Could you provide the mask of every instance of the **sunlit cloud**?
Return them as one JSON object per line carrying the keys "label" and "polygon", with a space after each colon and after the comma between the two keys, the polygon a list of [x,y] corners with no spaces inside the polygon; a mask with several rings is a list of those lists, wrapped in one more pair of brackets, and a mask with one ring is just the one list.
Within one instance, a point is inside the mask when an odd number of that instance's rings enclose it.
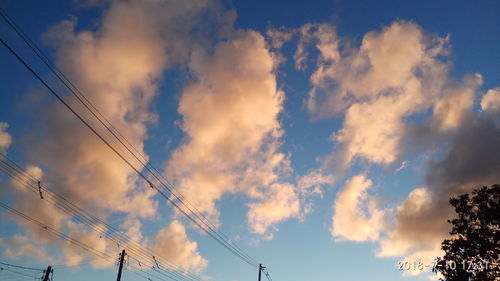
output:
{"label": "sunlit cloud", "polygon": [[489,112],[494,112],[498,113],[500,110],[500,88],[495,88],[487,91],[485,95],[482,97],[481,102],[481,107],[484,111]]}
{"label": "sunlit cloud", "polygon": [[[51,26],[43,38],[55,48],[56,64],[86,96],[139,152],[147,158],[144,152],[144,142],[148,136],[147,125],[157,121],[157,115],[150,110],[153,99],[157,96],[162,74],[168,67],[180,62],[187,57],[191,43],[188,33],[208,3],[204,1],[184,1],[178,5],[163,5],[159,2],[127,1],[111,2],[95,30],[78,30],[76,17]],[[154,193],[145,182],[137,181],[137,175],[119,158],[64,108],[54,103],[45,110],[38,111],[40,126],[46,130],[45,139],[29,146],[27,151],[30,162],[50,169],[38,174],[40,180],[49,183],[54,190],[83,208],[95,210],[95,215],[106,218],[113,213],[123,213],[128,221],[137,218],[157,219],[157,203],[152,197]],[[105,253],[119,251],[93,230],[71,221],[69,217],[54,207],[41,201],[21,200],[27,196],[23,194],[14,205],[17,209],[35,215],[40,220],[73,238],[84,242],[92,248]],[[36,226],[21,223],[34,239],[61,248],[65,263],[69,265],[77,265],[84,260],[90,260],[94,267],[112,266],[109,262],[96,258],[68,242],[63,243]],[[87,119],[90,115],[77,105],[76,100],[68,98],[68,103],[74,106]],[[109,137],[109,133],[95,121],[88,121],[103,135]],[[135,233],[131,233],[137,240],[142,238],[140,224],[136,224]],[[178,255],[170,262],[184,264],[183,258],[193,258],[189,256]],[[185,240],[189,247],[194,251],[193,244]],[[124,148],[118,148],[120,152],[128,155]],[[3,142],[8,145],[6,137],[2,136]],[[141,169],[139,163],[135,160],[134,165]],[[183,22],[176,21],[178,17],[183,17]],[[192,266],[204,266],[200,263]]]}
{"label": "sunlit cloud", "polygon": [[[273,239],[286,220],[304,221],[321,204],[327,204],[331,211],[323,231],[335,242],[371,242],[375,244],[375,258],[399,257],[404,261],[430,263],[440,252],[440,244],[449,233],[448,219],[454,215],[448,199],[481,186],[500,182],[500,88],[481,89],[486,82],[480,73],[472,73],[459,78],[452,75],[451,36],[431,33],[415,22],[398,20],[354,38],[340,36],[334,24],[311,22],[298,27],[269,28],[266,32],[239,28],[236,22],[236,13],[215,0],[161,1],[112,1],[90,0],[78,5],[97,5],[104,10],[90,28],[80,25],[78,18],[72,17],[51,26],[42,37],[53,48],[56,64],[137,150],[149,162],[145,147],[150,136],[167,134],[165,126],[174,124],[181,135],[166,158],[156,157],[154,163],[162,163],[161,172],[189,202],[219,229],[223,227],[222,200],[234,196],[243,209],[238,229],[244,229],[250,236],[240,233],[227,239],[251,242]],[[148,246],[187,273],[202,274],[212,262],[202,255],[199,245],[188,230],[201,230],[188,223],[179,211],[158,207],[165,202],[155,199],[156,193],[129,167],[64,108],[52,101],[40,108],[29,98],[22,106],[31,102],[34,123],[42,134],[35,140],[18,132],[15,122],[0,122],[0,152],[5,153],[13,146],[20,146],[27,163],[24,174],[45,183],[69,200],[107,221],[111,219],[130,240],[120,245],[112,242],[97,231],[75,221],[67,214],[42,200],[28,200],[34,196],[15,180],[8,183],[13,207],[99,251],[114,255],[134,242]],[[19,222],[22,233],[0,240],[4,255],[13,259],[28,257],[76,266],[87,260],[95,268],[111,267],[113,262],[98,258],[32,224]],[[296,87],[287,77],[288,71],[306,76],[310,88],[300,92],[294,101],[302,106],[306,121],[321,122],[321,130],[327,129],[329,147],[324,148],[313,167],[302,167],[289,151],[287,130],[296,113],[287,111],[288,89]],[[402,179],[418,167],[422,177],[417,186],[396,186],[398,195],[405,190],[400,202],[390,202],[376,192],[394,185],[377,181],[388,175]],[[67,101],[141,171],[142,166],[70,95]],[[170,71],[174,71],[179,92],[176,96],[164,88]],[[170,112],[166,121],[164,98],[176,101],[177,114]],[[151,233],[145,232],[149,221],[160,226]],[[404,275],[418,275],[420,271],[412,270]],[[109,231],[105,225],[98,225],[104,232]]]}
{"label": "sunlit cloud", "polygon": [[[447,221],[453,214],[448,199],[480,185],[489,185],[498,181],[498,156],[491,144],[498,141],[499,126],[494,117],[498,106],[497,89],[491,89],[482,97],[481,106],[486,115],[474,111],[479,87],[484,83],[481,74],[466,75],[460,82],[449,74],[450,63],[445,59],[449,52],[449,37],[440,37],[428,34],[416,23],[404,21],[397,21],[377,31],[370,31],[364,35],[359,48],[347,44],[343,45],[344,39],[336,37],[334,26],[326,28],[316,24],[306,24],[299,30],[300,38],[295,57],[297,68],[301,69],[308,56],[307,44],[314,46],[319,52],[316,68],[310,78],[312,87],[307,102],[307,108],[314,118],[326,118],[339,115],[343,116],[343,127],[332,134],[331,139],[336,145],[337,149],[323,158],[322,169],[325,173],[332,172],[337,180],[345,176],[351,167],[363,161],[387,168],[396,163],[407,163],[409,156],[416,151],[428,153],[430,161],[424,164],[426,168],[425,187],[415,188],[397,208],[371,205],[366,190],[374,183],[359,175],[351,178],[337,195],[332,223],[332,235],[342,240],[361,241],[376,241],[381,244],[376,256],[383,257],[393,257],[400,256],[427,261],[440,254],[440,244],[448,234],[449,228]],[[434,151],[441,148],[444,158],[434,160]],[[410,120],[414,115],[423,118],[424,122],[416,124]],[[412,275],[417,271],[406,273]]]}
{"label": "sunlit cloud", "polygon": [[377,209],[376,201],[368,195],[367,190],[372,187],[373,182],[362,175],[356,175],[347,181],[345,185],[337,195],[336,200],[333,206],[334,213],[332,221],[331,235],[339,240],[361,241],[370,241],[377,240],[384,227],[384,212]]}
{"label": "sunlit cloud", "polygon": [[32,239],[27,236],[17,234],[8,239],[0,239],[0,246],[4,247],[4,253],[6,257],[16,260],[24,256],[28,256],[37,260],[45,262],[54,262],[54,260],[50,258],[45,249],[42,247],[33,243]]}
{"label": "sunlit cloud", "polygon": [[186,272],[195,273],[200,274],[202,270],[206,268],[208,263],[197,251],[197,243],[190,240],[187,236],[185,228],[183,224],[176,220],[173,220],[167,227],[162,229],[151,239],[151,246],[154,251],[161,254],[167,261],[174,261],[178,268]]}
{"label": "sunlit cloud", "polygon": [[[279,114],[283,111],[284,92],[278,88],[274,71],[275,62],[262,35],[253,31],[242,31],[235,34],[233,39],[216,45],[212,55],[200,50],[195,51],[189,66],[196,76],[196,82],[186,87],[182,93],[178,111],[182,115],[181,128],[186,134],[186,139],[173,153],[166,167],[168,177],[172,178],[186,198],[216,222],[219,214],[216,202],[225,194],[244,194],[258,202],[249,204],[248,222],[251,231],[261,234],[266,233],[269,227],[290,217],[297,217],[300,211],[300,203],[295,186],[283,182],[291,171],[290,163],[287,155],[279,151],[283,130],[279,121]],[[276,209],[271,213],[267,212],[271,203],[277,205]]]}

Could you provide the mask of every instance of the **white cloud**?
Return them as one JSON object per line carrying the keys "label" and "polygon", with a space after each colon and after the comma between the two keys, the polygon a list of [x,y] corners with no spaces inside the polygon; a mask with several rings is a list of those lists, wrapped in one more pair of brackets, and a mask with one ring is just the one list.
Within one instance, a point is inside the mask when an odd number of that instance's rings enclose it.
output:
{"label": "white cloud", "polygon": [[400,166],[395,170],[394,174],[397,174],[398,173],[406,168],[407,168],[409,161],[402,161]]}
{"label": "white cloud", "polygon": [[[478,89],[484,82],[480,74],[467,75],[461,82],[449,75],[449,64],[444,58],[448,53],[449,38],[426,34],[416,23],[397,20],[388,27],[366,33],[359,47],[344,44],[339,39],[331,41],[328,49],[316,42],[319,55],[317,66],[310,79],[312,86],[307,103],[308,109],[313,117],[320,118],[343,115],[343,127],[331,135],[338,149],[325,157],[321,169],[324,173],[333,171],[336,179],[341,179],[347,169],[355,164],[358,159],[385,167],[397,163],[406,163],[405,157],[415,152],[423,153],[432,159],[436,157],[443,157],[426,162],[425,188],[415,188],[397,208],[380,209],[369,205],[371,201],[365,191],[373,184],[360,175],[350,179],[337,197],[331,235],[341,239],[357,241],[377,241],[381,245],[377,255],[381,257],[403,256],[409,259],[421,258],[427,261],[438,255],[441,242],[447,237],[450,227],[447,221],[454,214],[448,202],[449,198],[468,191],[477,186],[493,184],[498,181],[498,157],[493,143],[498,143],[499,125],[490,113],[497,109],[497,89],[492,89],[484,95],[481,105],[486,114],[481,115],[474,111],[474,103]],[[311,32],[308,24],[303,26],[304,44],[318,40],[319,32]],[[306,59],[306,48],[299,43],[298,49],[298,65]],[[326,32],[334,32],[334,27]]]}
{"label": "white cloud", "polygon": [[0,239],[0,246],[4,248],[4,254],[7,258],[12,259],[18,259],[24,256],[32,258],[35,260],[43,262],[50,263],[55,262],[47,254],[45,249],[40,246],[35,244],[30,237],[23,235],[16,234],[8,239]]}
{"label": "white cloud", "polygon": [[[110,246],[108,240],[102,239],[97,231],[89,229],[87,226],[69,221],[65,221],[65,231],[71,239],[78,241],[95,251],[103,253],[112,253],[112,255],[121,250],[118,248],[109,249]],[[97,256],[91,252],[82,250],[79,246],[67,240],[64,242],[63,255],[65,264],[69,266],[76,266],[85,260],[89,260],[91,264],[94,268],[104,268],[113,266],[114,260],[107,259]],[[106,230],[105,226],[101,225],[98,228]]]}
{"label": "white cloud", "polygon": [[443,87],[448,83],[447,76],[448,65],[437,58],[447,53],[448,38],[426,35],[419,26],[411,22],[397,21],[379,31],[373,31],[366,33],[359,48],[341,44],[342,40],[336,39],[335,29],[324,27],[313,33],[306,33],[306,40],[310,37],[317,38],[318,42],[315,46],[320,52],[317,67],[310,79],[313,87],[309,94],[307,106],[311,114],[317,118],[324,118],[345,112],[343,128],[332,135],[332,140],[343,145],[340,150],[325,158],[324,168],[328,168],[333,163],[340,176],[356,157],[362,158],[377,164],[389,165],[397,161],[403,152],[401,147],[407,117],[423,112],[432,106],[441,96]]}
{"label": "white cloud", "polygon": [[[382,95],[390,95],[419,94],[413,92],[425,90],[429,96],[435,95],[434,87],[443,82],[439,79],[447,66],[436,60],[436,56],[445,54],[447,38],[430,37],[424,34],[419,26],[411,22],[399,21],[379,31],[371,31],[364,35],[360,48],[355,48],[340,45],[336,37],[334,27],[320,29],[315,35],[319,40],[316,46],[320,52],[317,68],[311,77],[313,88],[310,92],[307,104],[310,112],[319,117],[327,117],[340,113],[354,102],[359,101],[369,102]],[[414,108],[425,101],[416,98]],[[320,40],[323,38],[332,38],[328,40]],[[339,50],[342,46],[344,51]]]}
{"label": "white cloud", "polygon": [[[189,32],[213,2],[193,0],[175,4],[166,2],[125,0],[109,3],[94,30],[77,28],[77,19],[65,20],[51,27],[44,37],[55,48],[56,64],[137,150],[144,154],[144,142],[147,137],[147,125],[156,121],[157,117],[151,110],[152,101],[157,96],[159,83],[165,70],[169,67],[186,60],[195,44],[191,36],[197,36],[196,32]],[[44,182],[50,183],[51,188],[84,209],[93,210],[93,214],[105,219],[112,213],[125,213],[127,220],[155,218],[158,204],[152,197],[155,193],[131,169],[61,105],[56,103],[39,109],[37,117],[44,137],[26,145],[28,160],[40,167],[51,167],[44,171]],[[70,236],[83,241],[101,251],[108,252],[110,246],[96,232],[71,222],[71,218],[49,204],[38,201],[29,200],[22,190],[18,189],[21,195],[15,204],[16,208]],[[65,261],[73,266],[85,259],[90,259],[94,266],[99,267],[111,265],[89,255],[84,250],[56,239],[43,230],[24,223],[20,223],[35,240],[59,247],[65,256]],[[66,101],[109,141],[113,138],[106,129],[100,126],[70,95]],[[133,159],[130,154],[115,141],[111,141],[127,159]],[[140,224],[135,223],[132,235],[140,240]],[[131,161],[137,168],[141,167],[137,161]]]}
{"label": "white cloud", "polygon": [[250,208],[247,215],[250,226],[250,230],[255,233],[265,235],[269,228],[282,221],[288,218],[300,216],[301,204],[295,190],[295,187],[289,184],[284,184],[274,183],[269,189],[260,199],[261,201],[257,203],[249,203]]}
{"label": "white cloud", "polygon": [[500,110],[500,87],[499,87],[492,89],[488,90],[486,94],[482,97],[481,104],[482,109],[487,112],[499,112]]}
{"label": "white cloud", "polygon": [[[196,76],[197,81],[186,87],[182,93],[178,110],[182,117],[181,128],[186,134],[185,140],[172,154],[166,168],[166,173],[176,184],[187,199],[216,222],[219,214],[216,204],[223,194],[232,193],[244,194],[263,202],[250,204],[248,217],[251,230],[263,235],[270,226],[287,218],[297,216],[300,207],[294,187],[281,181],[291,170],[288,156],[279,151],[281,137],[283,133],[278,117],[283,107],[284,93],[278,88],[274,71],[275,62],[272,55],[267,48],[263,36],[253,31],[239,31],[229,40],[216,45],[212,55],[200,50],[195,51],[189,66]],[[281,205],[279,214],[265,215],[271,198],[284,201],[273,203]]]}
{"label": "white cloud", "polygon": [[355,156],[362,157],[378,164],[390,164],[397,160],[400,153],[400,143],[404,126],[403,116],[408,115],[413,109],[414,105],[411,101],[416,98],[417,93],[413,92],[406,96],[383,96],[371,103],[357,103],[352,105],[347,109],[344,122],[344,127],[333,135],[332,139],[340,143],[344,144],[344,152],[346,155],[346,162],[350,163]]}
{"label": "white cloud", "polygon": [[297,185],[298,188],[302,194],[310,195],[314,194],[322,196],[323,195],[322,186],[325,185],[330,185],[334,183],[334,178],[332,174],[323,174],[321,170],[314,170],[309,173],[305,175],[298,178]]}
{"label": "white cloud", "polygon": [[[439,244],[447,234],[446,220],[452,212],[447,202],[450,195],[461,193],[479,184],[490,184],[499,180],[498,127],[488,114],[500,109],[500,89],[491,89],[482,97],[481,108],[488,113],[480,117],[472,111],[477,88],[482,85],[482,77],[476,73],[459,82],[448,76],[448,64],[442,57],[448,53],[448,37],[426,34],[416,23],[400,21],[364,35],[360,47],[348,46],[337,35],[334,26],[327,24],[306,24],[296,31],[270,30],[268,43],[259,32],[233,29],[230,15],[221,20],[220,35],[225,39],[214,45],[210,39],[191,35],[191,28],[199,23],[200,17],[213,3],[193,0],[175,6],[153,2],[129,1],[111,3],[96,30],[76,31],[76,20],[64,21],[52,28],[47,35],[55,44],[57,63],[134,145],[142,152],[147,135],[146,126],[158,118],[150,109],[156,95],[163,72],[176,63],[186,63],[194,79],[182,90],[178,111],[182,118],[180,126],[186,136],[166,164],[166,174],[197,208],[215,220],[219,217],[217,203],[226,194],[244,194],[249,198],[247,218],[250,231],[270,240],[278,223],[290,218],[300,218],[312,208],[305,200],[312,195],[322,195],[321,186],[342,178],[342,172],[359,159],[384,166],[406,161],[401,157],[438,139],[448,144],[442,160],[429,161],[425,188],[414,189],[396,209],[381,209],[368,192],[374,183],[362,174],[350,178],[334,200],[331,235],[340,240],[363,241],[380,241],[379,257],[404,256],[408,259],[426,258],[439,252]],[[146,240],[141,233],[141,218],[155,218],[157,203],[151,198],[154,194],[130,169],[63,109],[54,104],[40,119],[47,131],[47,138],[29,149],[29,159],[41,167],[52,167],[44,173],[36,166],[28,167],[29,172],[44,180],[61,183],[53,187],[79,204],[98,212],[105,217],[113,212],[126,213],[121,227],[135,240],[146,242],[187,271],[200,273],[208,264],[198,252],[197,243],[188,239],[184,225],[176,220]],[[304,69],[308,61],[308,44],[314,44],[320,55],[311,78],[312,88],[308,95],[306,107],[315,119],[343,114],[343,127],[330,137],[340,149],[325,157],[322,168],[297,179],[297,186],[287,182],[291,171],[290,156],[280,150],[284,132],[279,118],[283,111],[285,94],[277,84],[276,69],[280,59],[267,48],[280,48],[295,34],[299,34],[299,43],[294,57],[297,69]],[[97,233],[71,222],[69,217],[49,205],[19,200],[16,207],[37,217],[56,228],[105,252],[114,247],[97,237]],[[66,263],[74,265],[90,257],[72,245],[62,245]],[[39,242],[57,244],[45,231],[21,223],[28,234]],[[42,255],[40,251],[23,238],[13,237],[19,242],[20,254]],[[0,150],[8,148],[12,141],[5,123],[0,123]],[[408,120],[415,115],[423,116],[423,124],[409,124]],[[411,148],[407,142],[412,138],[423,143]],[[92,260],[95,267],[110,265],[99,260]],[[386,224],[385,217],[393,214],[394,224]],[[20,199],[25,199],[24,191],[19,187]],[[335,175],[330,169],[333,162],[336,166]]]}
{"label": "white cloud", "polygon": [[482,85],[482,76],[478,74],[467,76],[462,87],[457,87],[446,90],[442,98],[434,104],[433,116],[436,127],[441,130],[448,130],[456,128],[463,124],[465,117],[466,119],[471,112],[474,101],[475,92],[478,87]]}
{"label": "white cloud", "polygon": [[[199,274],[208,264],[207,260],[201,257],[197,251],[197,243],[190,240],[187,236],[185,228],[179,221],[175,220],[170,223],[169,226],[160,230],[152,240],[152,244],[151,247],[154,252],[161,254],[161,257],[165,259],[171,264],[173,263],[186,272]],[[167,262],[164,266],[170,266]]]}
{"label": "white cloud", "polygon": [[[299,39],[296,51],[294,55],[295,67],[299,70],[304,70],[306,67],[309,53],[308,50],[308,45],[312,43],[313,41],[316,42],[316,47],[321,51],[321,55],[316,73],[322,72],[326,66],[322,63],[332,63],[337,61],[340,57],[339,50],[338,52],[339,42],[335,28],[331,25],[327,24],[307,23],[294,32],[299,35]],[[308,103],[308,107],[314,107],[315,105]]]}
{"label": "white cloud", "polygon": [[333,207],[334,211],[331,234],[339,240],[362,241],[370,241],[377,240],[384,226],[384,212],[377,209],[376,202],[368,196],[367,190],[372,186],[372,181],[366,178],[362,175],[356,175],[347,181],[343,189],[338,193]]}

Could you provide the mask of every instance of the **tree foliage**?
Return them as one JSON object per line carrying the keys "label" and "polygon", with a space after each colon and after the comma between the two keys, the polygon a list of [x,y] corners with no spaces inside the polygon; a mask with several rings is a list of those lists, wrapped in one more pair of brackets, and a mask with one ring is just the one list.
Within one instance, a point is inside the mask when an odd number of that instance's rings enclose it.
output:
{"label": "tree foliage", "polygon": [[451,238],[443,241],[442,245],[442,249],[445,253],[444,257],[437,258],[436,265],[433,269],[434,272],[440,272],[446,281],[496,281],[500,280],[499,262],[500,248],[500,185],[493,185],[491,188],[483,187],[472,191],[471,196],[467,194],[462,195],[457,198],[451,198],[450,203],[455,209],[457,214],[457,218],[447,221],[452,224]]}

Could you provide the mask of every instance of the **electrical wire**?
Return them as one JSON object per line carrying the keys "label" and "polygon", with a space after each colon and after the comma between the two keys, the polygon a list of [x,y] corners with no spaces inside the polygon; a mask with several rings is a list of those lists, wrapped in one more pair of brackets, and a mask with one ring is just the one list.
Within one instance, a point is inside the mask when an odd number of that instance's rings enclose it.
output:
{"label": "electrical wire", "polygon": [[[156,168],[149,164],[145,156],[140,153],[112,124],[78,89],[58,68],[52,65],[47,57],[10,17],[0,8],[0,14],[8,24],[23,40],[64,85],[78,100],[120,143],[136,160],[140,162],[142,166],[152,174],[154,178],[160,182],[180,203],[199,219],[213,232],[220,238],[226,240],[228,245],[248,259],[256,266],[257,262],[247,254],[237,245],[228,241],[229,239],[221,231],[217,231],[215,225],[210,222],[193,204],[186,200],[182,194],[176,190],[176,188],[166,180]],[[136,153],[140,156],[139,158]]]}
{"label": "electrical wire", "polygon": [[[155,177],[160,176],[172,190],[172,191],[177,189],[165,179],[158,170],[148,162],[147,158],[132,145],[115,126],[111,123],[85,95],[68,79],[64,73],[55,66],[51,64],[49,59],[44,53],[5,12],[0,7],[0,14],[8,24],[23,40],[30,48],[55,75],[64,85],[85,107],[125,148],[146,168],[152,173],[156,173]],[[199,214],[201,215],[201,218],[211,225],[211,227],[216,228],[193,204],[186,200],[187,204]],[[179,197],[184,200],[184,196],[180,193],[177,193]],[[137,153],[144,162],[143,162],[134,154]],[[220,232],[222,236],[224,236],[227,240],[227,236]],[[134,152],[129,149],[130,147]],[[234,246],[238,248],[235,244]]]}
{"label": "electrical wire", "polygon": [[[100,134],[58,94],[1,38],[0,41],[35,77],[64,105],[102,141],[131,168],[170,203],[201,229],[215,240],[242,260],[250,265],[254,267],[258,267],[257,262],[235,244],[229,241],[225,235],[216,230],[214,225],[209,222],[208,219],[199,212],[192,211],[196,208],[180,194],[178,191],[174,192],[175,187],[166,181],[166,180],[156,169],[146,162],[141,161],[137,155],[130,150],[129,146],[146,160],[144,156],[139,153],[126,139],[97,109],[74,85],[64,74],[55,67],[50,64],[50,62],[40,49],[36,46],[4,11],[0,9],[0,14],[9,25],[59,79],[84,106],[127,150],[131,154],[136,158],[147,171],[166,188],[175,199],[181,203],[178,204],[154,185],[149,180],[143,173],[128,160]],[[97,115],[98,114],[107,122],[105,122]],[[122,139],[130,145],[127,146]],[[97,114],[91,109],[93,109],[98,112]]]}
{"label": "electrical wire", "polygon": [[13,265],[8,263],[0,262],[1,266],[2,265],[18,268],[26,270],[41,271],[45,270],[43,269],[33,268],[16,265]]}
{"label": "electrical wire", "polygon": [[[113,263],[114,262],[114,258],[108,254],[91,247],[84,243],[70,237],[48,225],[40,221],[25,214],[18,210],[13,208],[6,204],[0,202],[0,206],[9,212],[33,224],[42,228],[50,233],[71,243],[85,250],[91,254],[98,257]],[[144,273],[153,277],[157,280],[167,281],[162,278],[143,269],[138,268],[134,266],[130,266],[134,269]],[[178,281],[181,280],[186,280],[184,279],[178,279],[175,277],[164,273],[159,271],[154,271],[164,276],[169,278],[169,279]],[[32,277],[27,275],[25,276]]]}
{"label": "electrical wire", "polygon": [[[0,152],[0,155],[6,160],[0,159],[0,169],[7,173],[14,180],[27,188],[35,194],[35,196],[40,196],[37,191],[43,192],[45,200],[58,208],[78,222],[88,226],[103,237],[107,238],[118,244],[126,244],[128,251],[144,259],[151,259],[151,257],[156,256],[158,262],[167,261],[168,267],[180,271],[179,267],[151,250],[143,246],[138,242],[131,239],[120,231],[99,218],[93,216],[81,208],[70,202],[41,183],[38,191],[37,189],[37,179],[28,173],[23,173],[19,165],[14,162],[4,154]],[[196,275],[187,275],[190,281],[201,281]],[[185,278],[186,275],[175,271],[170,271],[179,278]],[[111,231],[111,235],[108,233]],[[31,179],[32,183],[29,182]]]}
{"label": "electrical wire", "polygon": [[38,279],[37,275],[43,275],[44,270],[42,269],[28,267],[17,265],[9,264],[11,263],[0,262],[0,280],[20,281],[21,280],[36,280]]}
{"label": "electrical wire", "polygon": [[[16,274],[20,276],[27,277],[35,279],[38,277],[31,275],[30,275],[26,273],[21,272],[14,270],[6,268],[1,268],[1,270],[5,270],[10,272],[14,274]],[[43,269],[42,272],[43,274]]]}
{"label": "electrical wire", "polygon": [[[173,275],[175,278],[183,280],[189,280],[200,281],[200,279],[194,276],[187,275],[188,279],[186,279],[185,275],[183,275],[177,272],[173,271],[168,271],[167,275],[168,274]],[[137,252],[134,248],[135,247],[128,247],[128,244],[127,246],[127,250],[132,253],[142,257],[142,258],[149,259],[151,258],[151,255],[149,256]],[[141,263],[139,260],[139,264],[142,263],[142,264],[148,266],[146,267],[151,267],[148,263],[143,261]],[[102,235],[106,235],[103,232],[98,230],[94,229]],[[111,238],[112,241],[117,241]],[[160,263],[160,260],[156,262]],[[167,271],[162,269],[161,269],[163,271]],[[81,222],[84,223],[85,225],[85,222]]]}
{"label": "electrical wire", "polygon": [[268,280],[268,281],[272,281],[272,279],[268,271],[267,272],[267,267],[264,271],[265,275]]}
{"label": "electrical wire", "polygon": [[0,201],[0,206],[16,216],[20,217],[29,222],[44,229],[49,232],[75,245],[85,249],[90,252],[101,258],[106,259],[112,258],[110,255],[99,251],[75,239],[74,239],[67,235],[44,223],[25,214],[1,202]]}

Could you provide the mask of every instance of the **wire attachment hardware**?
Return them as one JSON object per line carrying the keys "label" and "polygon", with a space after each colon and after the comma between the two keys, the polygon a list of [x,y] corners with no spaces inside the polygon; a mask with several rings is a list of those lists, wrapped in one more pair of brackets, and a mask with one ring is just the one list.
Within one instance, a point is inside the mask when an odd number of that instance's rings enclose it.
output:
{"label": "wire attachment hardware", "polygon": [[38,185],[39,193],[41,199],[44,199],[41,187],[41,183],[42,182],[38,181]]}

